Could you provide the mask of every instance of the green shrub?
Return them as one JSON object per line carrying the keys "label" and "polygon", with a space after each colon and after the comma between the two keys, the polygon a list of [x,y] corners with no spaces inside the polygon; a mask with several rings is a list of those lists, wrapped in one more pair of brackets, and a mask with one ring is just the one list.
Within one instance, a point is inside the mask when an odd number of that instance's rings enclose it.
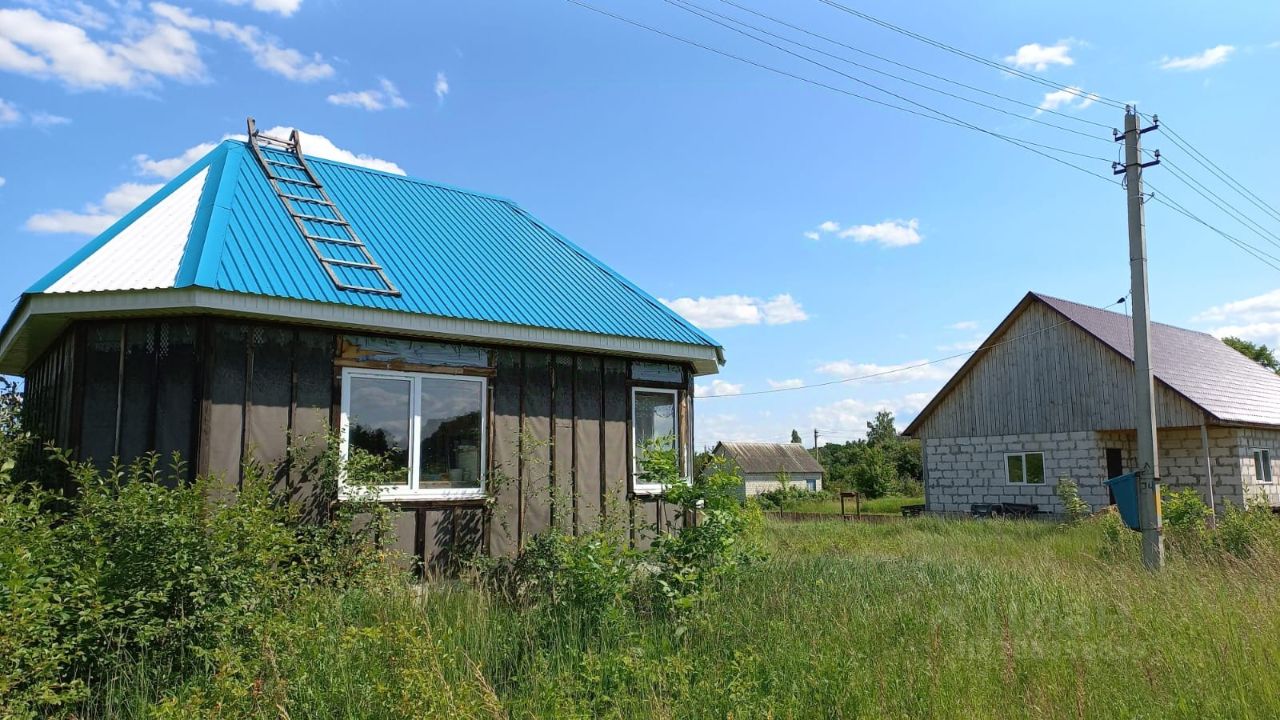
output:
{"label": "green shrub", "polygon": [[1080,498],[1078,486],[1074,481],[1064,477],[1058,480],[1055,491],[1063,506],[1063,513],[1068,524],[1076,524],[1089,516],[1091,512],[1091,507]]}
{"label": "green shrub", "polygon": [[801,487],[792,485],[762,492],[753,497],[763,510],[785,510],[792,507],[797,503],[830,501],[834,496],[832,492],[825,490],[811,491]]}
{"label": "green shrub", "polygon": [[[309,586],[348,586],[392,577],[385,560],[385,508],[352,503],[321,523],[303,522],[294,508],[277,500],[268,489],[275,470],[248,464],[239,492],[227,492],[205,477],[186,483],[187,471],[177,456],[164,463],[154,455],[103,472],[54,452],[64,465],[71,492],[64,494],[14,477],[11,456],[0,463],[0,618],[0,697],[5,698],[3,717],[69,714],[93,698],[98,679],[142,656],[177,678],[214,668],[216,651],[251,645],[257,628]],[[13,453],[12,437],[0,439],[0,455]],[[354,466],[378,467],[377,460],[357,459]]]}
{"label": "green shrub", "polygon": [[647,549],[632,548],[620,528],[607,525],[596,531],[575,536],[554,528],[531,539],[514,559],[479,559],[471,564],[471,577],[519,608],[540,613],[556,624],[571,616],[575,622],[597,627],[629,616],[658,614],[687,614],[715,595],[720,583],[750,565],[758,556],[763,516],[756,502],[741,503],[736,496],[742,481],[732,464],[721,458],[711,458],[703,472],[688,482],[680,478],[678,457],[669,445],[658,440],[646,447],[640,467],[639,482],[663,485],[666,502],[678,510],[680,516],[697,520],[674,527],[652,527],[655,536]]}
{"label": "green shrub", "polygon": [[1272,552],[1280,551],[1280,522],[1266,505],[1255,505],[1240,509],[1232,503],[1226,502],[1223,513],[1217,523],[1215,539],[1222,549],[1238,558],[1248,558],[1264,548],[1269,548]]}

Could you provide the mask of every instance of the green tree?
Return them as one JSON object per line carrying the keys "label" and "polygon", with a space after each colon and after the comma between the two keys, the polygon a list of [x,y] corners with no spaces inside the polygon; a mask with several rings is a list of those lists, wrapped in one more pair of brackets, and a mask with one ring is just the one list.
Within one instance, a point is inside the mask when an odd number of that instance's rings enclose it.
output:
{"label": "green tree", "polygon": [[853,487],[866,498],[878,498],[888,493],[897,479],[897,468],[883,448],[875,445],[867,445],[858,463],[852,468],[851,475]]}
{"label": "green tree", "polygon": [[1269,347],[1264,344],[1255,343],[1236,337],[1224,337],[1223,342],[1252,360],[1274,372],[1280,373],[1280,362]]}
{"label": "green tree", "polygon": [[804,443],[800,435],[796,429],[791,430],[791,443],[800,444]]}
{"label": "green tree", "polygon": [[866,440],[869,445],[876,446],[888,446],[899,441],[899,436],[895,427],[893,413],[883,410],[878,412],[874,420],[867,423],[867,433]]}

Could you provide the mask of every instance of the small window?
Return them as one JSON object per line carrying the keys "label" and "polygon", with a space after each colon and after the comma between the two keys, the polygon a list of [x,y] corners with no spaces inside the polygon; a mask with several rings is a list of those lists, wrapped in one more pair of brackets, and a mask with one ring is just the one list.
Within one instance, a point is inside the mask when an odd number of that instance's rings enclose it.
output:
{"label": "small window", "polygon": [[346,369],[343,374],[342,409],[343,457],[354,447],[386,457],[404,470],[403,481],[383,486],[381,497],[388,500],[477,497],[483,494],[486,383],[483,378],[359,369]]}
{"label": "small window", "polygon": [[665,389],[634,388],[632,398],[633,449],[633,483],[635,491],[648,493],[661,492],[662,488],[659,484],[639,482],[639,475],[643,468],[643,454],[655,443],[663,449],[676,451],[679,459],[679,412],[677,391]]}
{"label": "small window", "polygon": [[1007,481],[1012,484],[1044,484],[1044,464],[1043,453],[1037,452],[1006,454],[1006,461]]}
{"label": "small window", "polygon": [[1272,472],[1270,463],[1269,450],[1265,449],[1254,449],[1253,453],[1255,477],[1258,483],[1267,484],[1272,484]]}

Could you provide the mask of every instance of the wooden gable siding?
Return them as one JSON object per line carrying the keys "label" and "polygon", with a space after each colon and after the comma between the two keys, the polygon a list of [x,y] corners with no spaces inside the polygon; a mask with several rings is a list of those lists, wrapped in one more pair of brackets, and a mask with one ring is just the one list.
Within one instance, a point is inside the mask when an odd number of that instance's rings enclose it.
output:
{"label": "wooden gable siding", "polygon": [[[962,378],[941,398],[917,431],[920,438],[974,437],[1028,433],[1123,429],[1134,426],[1133,364],[1072,323],[1064,324],[1064,317],[1041,303],[1032,303],[1000,333],[988,341],[987,345],[1013,340],[985,351]],[[1205,415],[1195,405],[1157,381],[1156,386],[1157,419],[1161,427],[1200,425]]]}

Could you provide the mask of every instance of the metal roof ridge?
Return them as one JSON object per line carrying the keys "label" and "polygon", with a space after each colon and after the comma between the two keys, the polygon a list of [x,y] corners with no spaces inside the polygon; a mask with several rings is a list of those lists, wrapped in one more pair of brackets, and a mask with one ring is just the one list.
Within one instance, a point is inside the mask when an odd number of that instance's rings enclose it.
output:
{"label": "metal roof ridge", "polygon": [[[390,178],[396,180],[412,182],[416,184],[505,203],[513,206],[517,206],[516,200],[492,193],[465,188],[447,183],[427,179],[408,174],[400,174],[356,164],[309,154],[304,151],[303,155],[308,162],[313,162]],[[227,138],[223,143],[232,143],[248,149],[247,141],[231,138]]]}

